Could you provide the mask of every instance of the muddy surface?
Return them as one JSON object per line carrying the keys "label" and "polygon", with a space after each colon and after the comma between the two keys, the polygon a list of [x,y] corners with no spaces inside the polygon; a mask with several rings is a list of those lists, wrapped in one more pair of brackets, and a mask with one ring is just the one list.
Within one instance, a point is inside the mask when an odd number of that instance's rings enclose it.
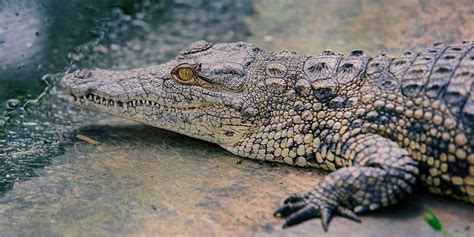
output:
{"label": "muddy surface", "polygon": [[[450,199],[417,193],[399,205],[363,216],[360,224],[336,217],[331,224],[329,233],[324,233],[317,219],[287,230],[281,230],[281,220],[273,217],[272,212],[289,193],[306,190],[325,174],[314,170],[297,168],[242,159],[232,155],[215,145],[166,131],[103,115],[90,117],[72,108],[67,115],[75,119],[65,123],[66,117],[57,117],[58,122],[69,125],[66,130],[53,130],[55,135],[64,131],[65,140],[71,139],[70,145],[58,146],[66,152],[59,156],[48,156],[48,162],[35,169],[35,177],[18,181],[0,197],[0,236],[240,236],[444,236],[427,227],[423,219],[425,205],[432,208],[439,216],[445,227],[467,236],[473,236],[474,220],[474,206]],[[156,11],[143,11],[154,16],[135,14],[128,15],[123,11],[111,12],[112,20],[105,23],[103,30],[115,34],[104,34],[95,42],[83,45],[70,59],[79,67],[95,65],[112,68],[123,68],[147,65],[165,60],[187,43],[200,38],[216,41],[246,40],[269,50],[289,49],[304,53],[318,53],[327,48],[346,53],[355,48],[363,49],[373,55],[380,52],[388,52],[396,55],[406,49],[417,49],[438,41],[453,43],[474,38],[474,4],[470,1],[348,1],[344,4],[337,1],[278,1],[263,0],[236,6],[224,1],[223,8],[181,1],[167,8],[155,7]],[[100,141],[100,146],[72,139],[78,133]],[[236,15],[231,15],[232,8],[246,8]],[[225,23],[220,29],[218,14],[223,14]],[[63,99],[53,100],[53,104],[65,106]],[[185,17],[189,11],[193,12],[191,20]],[[60,107],[51,110],[52,117],[56,114]],[[61,139],[52,136],[51,141],[58,143]],[[26,125],[22,123],[10,131]],[[59,92],[50,97],[61,97]],[[174,35],[165,33],[174,30]],[[20,161],[16,167],[23,167]]]}

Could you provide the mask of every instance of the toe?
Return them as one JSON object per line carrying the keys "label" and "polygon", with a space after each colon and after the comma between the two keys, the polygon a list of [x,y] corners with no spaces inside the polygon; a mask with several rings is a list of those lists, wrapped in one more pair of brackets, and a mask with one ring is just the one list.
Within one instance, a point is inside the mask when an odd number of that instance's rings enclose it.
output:
{"label": "toe", "polygon": [[327,232],[329,224],[332,219],[333,215],[332,209],[326,206],[327,207],[322,208],[321,213],[321,221],[324,231]]}
{"label": "toe", "polygon": [[313,205],[308,205],[294,213],[287,217],[283,226],[283,228],[286,228],[300,223],[313,218],[320,217],[320,213],[319,208]]}
{"label": "toe", "polygon": [[336,213],[341,216],[352,220],[360,223],[361,221],[357,215],[351,210],[347,208],[342,207],[338,207]]}
{"label": "toe", "polygon": [[303,202],[299,202],[295,203],[288,203],[284,204],[274,212],[274,216],[281,217],[285,217],[303,208],[306,204]]}

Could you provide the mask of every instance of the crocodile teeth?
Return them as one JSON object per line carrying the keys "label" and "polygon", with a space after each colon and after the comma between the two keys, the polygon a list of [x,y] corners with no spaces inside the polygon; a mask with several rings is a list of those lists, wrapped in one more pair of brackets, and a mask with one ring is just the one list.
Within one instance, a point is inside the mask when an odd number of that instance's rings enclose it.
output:
{"label": "crocodile teeth", "polygon": [[160,108],[160,104],[156,102],[150,100],[144,99],[135,100],[131,100],[127,102],[123,102],[119,100],[117,101],[98,96],[99,95],[90,94],[86,94],[88,95],[77,97],[71,94],[70,100],[79,104],[86,104],[93,103],[96,107],[99,106],[104,106],[111,107],[107,109],[118,111],[118,108],[121,108],[123,110],[127,110],[128,107],[147,106],[152,106],[158,108]]}
{"label": "crocodile teeth", "polygon": [[68,97],[68,101],[72,103],[76,101],[77,100],[75,96],[68,96],[67,99]]}

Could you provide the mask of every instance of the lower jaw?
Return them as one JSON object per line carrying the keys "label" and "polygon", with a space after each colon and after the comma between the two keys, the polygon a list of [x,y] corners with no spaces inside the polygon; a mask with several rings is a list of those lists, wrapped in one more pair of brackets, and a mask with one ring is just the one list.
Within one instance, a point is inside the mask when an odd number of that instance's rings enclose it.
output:
{"label": "lower jaw", "polygon": [[[180,124],[180,114],[193,112],[204,106],[201,106],[182,108],[167,106],[158,103],[145,100],[139,101],[141,100],[131,101],[126,103],[114,101],[110,102],[106,100],[95,101],[80,97],[79,98],[71,95],[69,100],[81,107],[94,110],[100,111],[130,120],[179,133],[188,136],[214,143],[218,144],[227,149],[233,145],[236,141],[222,141],[213,137],[214,132],[212,132],[213,128],[209,127],[206,135],[195,135],[189,134],[187,129]],[[248,128],[248,125],[239,125],[243,127]],[[174,120],[170,118],[174,116]]]}

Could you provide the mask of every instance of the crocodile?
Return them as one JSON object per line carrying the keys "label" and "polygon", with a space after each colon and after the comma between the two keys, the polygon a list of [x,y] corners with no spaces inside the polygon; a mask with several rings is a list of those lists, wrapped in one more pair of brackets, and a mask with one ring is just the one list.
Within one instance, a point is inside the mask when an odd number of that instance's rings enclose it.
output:
{"label": "crocodile", "polygon": [[470,41],[450,45],[437,43],[417,52],[406,51],[397,58],[383,54],[371,58],[363,50],[354,50],[346,56],[327,50],[318,55],[304,55],[289,51],[271,52],[245,42],[227,43],[212,43],[200,40],[193,43],[182,50],[177,57],[163,64],[126,70],[80,69],[65,75],[60,82],[71,101],[82,107],[105,112],[214,143],[238,156],[324,170],[328,172],[309,192],[291,194],[273,214],[284,219],[283,229],[314,218],[320,218],[325,232],[334,215],[360,222],[359,214],[395,204],[407,199],[417,189],[474,203],[474,42]]}

